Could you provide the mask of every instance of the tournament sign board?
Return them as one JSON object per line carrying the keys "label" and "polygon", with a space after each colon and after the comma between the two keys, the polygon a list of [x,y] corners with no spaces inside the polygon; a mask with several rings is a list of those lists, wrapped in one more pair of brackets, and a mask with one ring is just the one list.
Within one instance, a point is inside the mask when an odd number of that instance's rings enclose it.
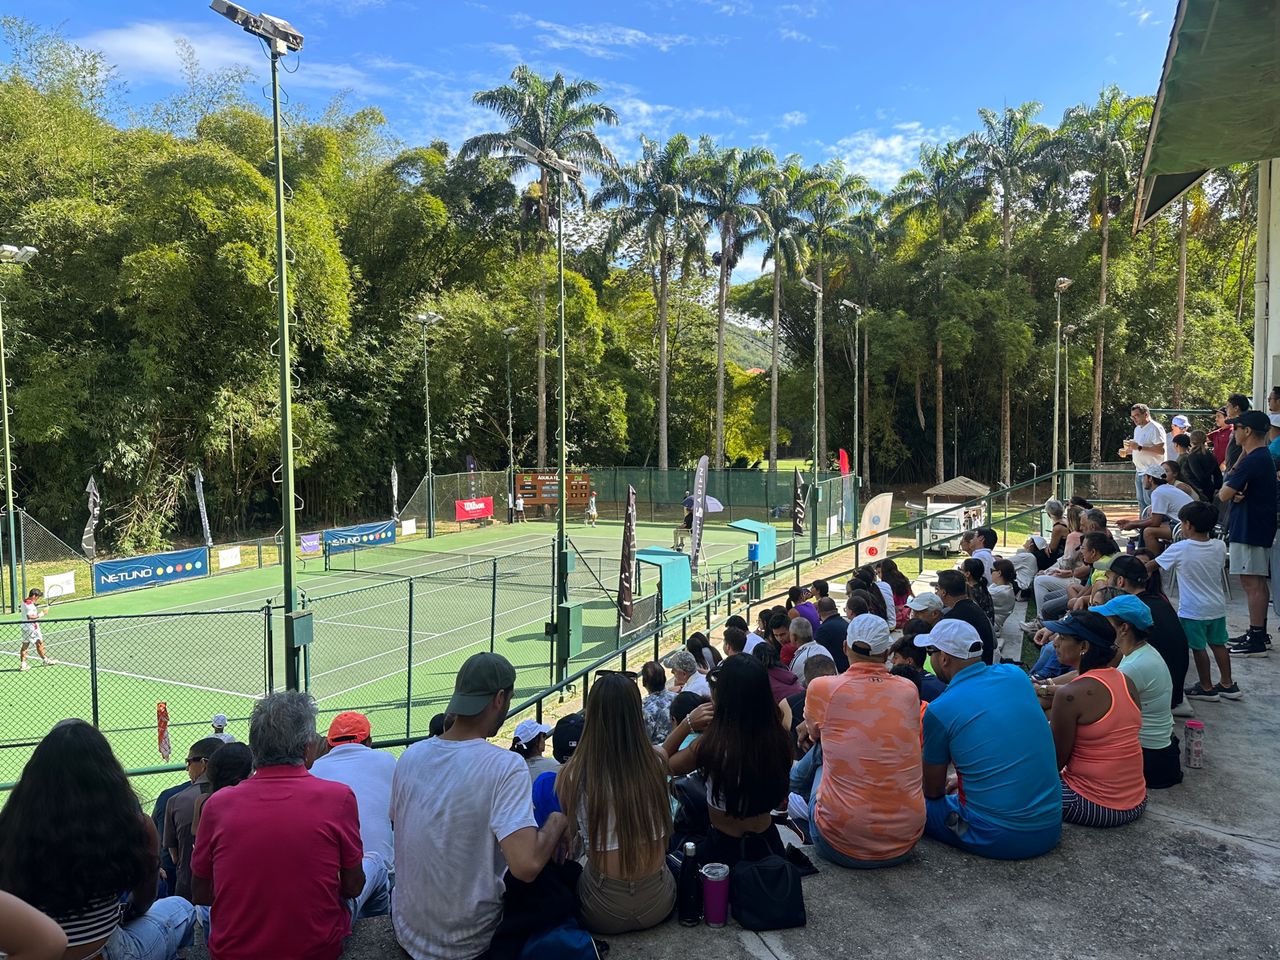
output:
{"label": "tournament sign board", "polygon": [[857,535],[860,542],[856,549],[856,564],[876,563],[885,558],[888,552],[888,535],[884,532],[889,528],[893,499],[893,493],[882,493],[872,498],[865,506]]}

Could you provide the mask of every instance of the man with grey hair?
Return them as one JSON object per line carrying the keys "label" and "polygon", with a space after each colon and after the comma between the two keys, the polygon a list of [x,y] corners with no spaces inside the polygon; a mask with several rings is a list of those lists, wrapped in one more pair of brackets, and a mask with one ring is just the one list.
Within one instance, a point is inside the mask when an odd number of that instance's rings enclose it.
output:
{"label": "man with grey hair", "polygon": [[193,900],[212,907],[209,953],[220,960],[255,960],[265,957],[304,957],[337,960],[352,926],[347,901],[358,896],[365,886],[358,809],[355,796],[348,786],[311,776],[306,766],[315,749],[316,704],[308,694],[293,691],[269,694],[255,704],[250,720],[249,744],[255,760],[255,773],[236,787],[211,794],[203,806],[192,862]]}
{"label": "man with grey hair", "polygon": [[789,668],[799,677],[803,679],[805,663],[811,656],[825,657],[834,661],[829,650],[815,641],[813,628],[809,621],[803,618],[795,618],[789,625],[791,641],[795,646],[795,651]]}
{"label": "man with grey hair", "polygon": [[673,685],[677,692],[691,692],[703,697],[710,697],[710,689],[705,675],[699,671],[696,659],[688,650],[680,649],[670,656],[667,665],[671,669],[673,678]]}
{"label": "man with grey hair", "polygon": [[1118,451],[1119,457],[1131,457],[1135,470],[1135,488],[1139,514],[1150,505],[1150,492],[1143,484],[1143,472],[1147,467],[1160,464],[1165,458],[1165,432],[1162,426],[1150,416],[1150,409],[1146,404],[1136,403],[1131,408],[1130,414],[1134,427],[1134,434]]}

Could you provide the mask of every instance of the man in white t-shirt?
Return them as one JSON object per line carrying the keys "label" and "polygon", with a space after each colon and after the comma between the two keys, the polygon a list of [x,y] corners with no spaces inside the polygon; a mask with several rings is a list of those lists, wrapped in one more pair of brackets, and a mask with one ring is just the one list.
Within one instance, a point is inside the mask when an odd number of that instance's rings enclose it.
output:
{"label": "man in white t-shirt", "polygon": [[710,697],[710,689],[705,675],[699,671],[697,661],[689,651],[682,649],[671,655],[667,664],[672,673],[674,688],[679,692],[691,692],[701,696]]}
{"label": "man in white t-shirt", "polygon": [[470,960],[486,952],[502,919],[505,870],[519,881],[533,882],[553,856],[568,824],[561,812],[552,813],[540,831],[535,824],[527,766],[518,755],[486,741],[500,730],[509,709],[517,673],[502,655],[481,653],[471,656],[459,670],[447,712],[455,717],[446,733],[411,745],[398,762],[392,788],[391,805],[397,883],[391,899],[393,924],[398,942],[414,960]]}
{"label": "man in white t-shirt", "polygon": [[1164,548],[1164,543],[1173,540],[1173,529],[1181,509],[1194,499],[1184,491],[1168,482],[1162,464],[1155,464],[1145,468],[1140,475],[1150,499],[1150,510],[1147,518],[1119,523],[1120,530],[1140,530],[1144,546],[1157,557]]}
{"label": "man in white t-shirt", "polygon": [[1131,418],[1134,424],[1134,434],[1117,453],[1122,457],[1131,457],[1135,468],[1135,487],[1139,513],[1150,505],[1149,493],[1143,482],[1143,470],[1152,465],[1159,465],[1165,457],[1165,432],[1162,426],[1151,417],[1149,407],[1139,402],[1131,407]]}
{"label": "man in white t-shirt", "polygon": [[983,564],[984,575],[990,584],[992,577],[992,568],[995,561],[993,550],[998,541],[998,537],[994,529],[987,527],[981,527],[974,531],[975,546],[970,555],[973,559],[978,559]]}
{"label": "man in white t-shirt", "polygon": [[41,608],[42,590],[33,587],[21,605],[23,621],[21,629],[22,637],[19,670],[28,671],[27,653],[31,643],[35,644],[37,654],[44,665],[50,665],[54,662],[47,656],[39,620],[47,614],[47,608]]}

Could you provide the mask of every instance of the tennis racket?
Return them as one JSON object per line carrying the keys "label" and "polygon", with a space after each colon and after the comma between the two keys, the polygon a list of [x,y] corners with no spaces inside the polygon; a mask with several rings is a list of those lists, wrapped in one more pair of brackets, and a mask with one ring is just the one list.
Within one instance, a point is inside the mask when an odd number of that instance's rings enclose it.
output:
{"label": "tennis racket", "polygon": [[47,609],[52,607],[52,605],[66,593],[65,588],[60,584],[53,584],[46,593],[40,605]]}

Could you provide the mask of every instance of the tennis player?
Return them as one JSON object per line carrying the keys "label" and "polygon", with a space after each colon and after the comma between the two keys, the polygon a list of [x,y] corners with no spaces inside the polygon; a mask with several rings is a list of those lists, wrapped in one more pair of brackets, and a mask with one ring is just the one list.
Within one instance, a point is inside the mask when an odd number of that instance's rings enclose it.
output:
{"label": "tennis player", "polygon": [[37,654],[44,665],[51,665],[54,661],[47,656],[39,620],[47,614],[47,608],[41,608],[40,601],[43,597],[43,591],[34,587],[22,603],[22,642],[20,650],[20,671],[26,671],[30,669],[27,657],[29,647],[34,642]]}
{"label": "tennis player", "polygon": [[592,490],[589,496],[586,511],[585,523],[593,527],[597,525],[598,514],[597,499],[596,491]]}

